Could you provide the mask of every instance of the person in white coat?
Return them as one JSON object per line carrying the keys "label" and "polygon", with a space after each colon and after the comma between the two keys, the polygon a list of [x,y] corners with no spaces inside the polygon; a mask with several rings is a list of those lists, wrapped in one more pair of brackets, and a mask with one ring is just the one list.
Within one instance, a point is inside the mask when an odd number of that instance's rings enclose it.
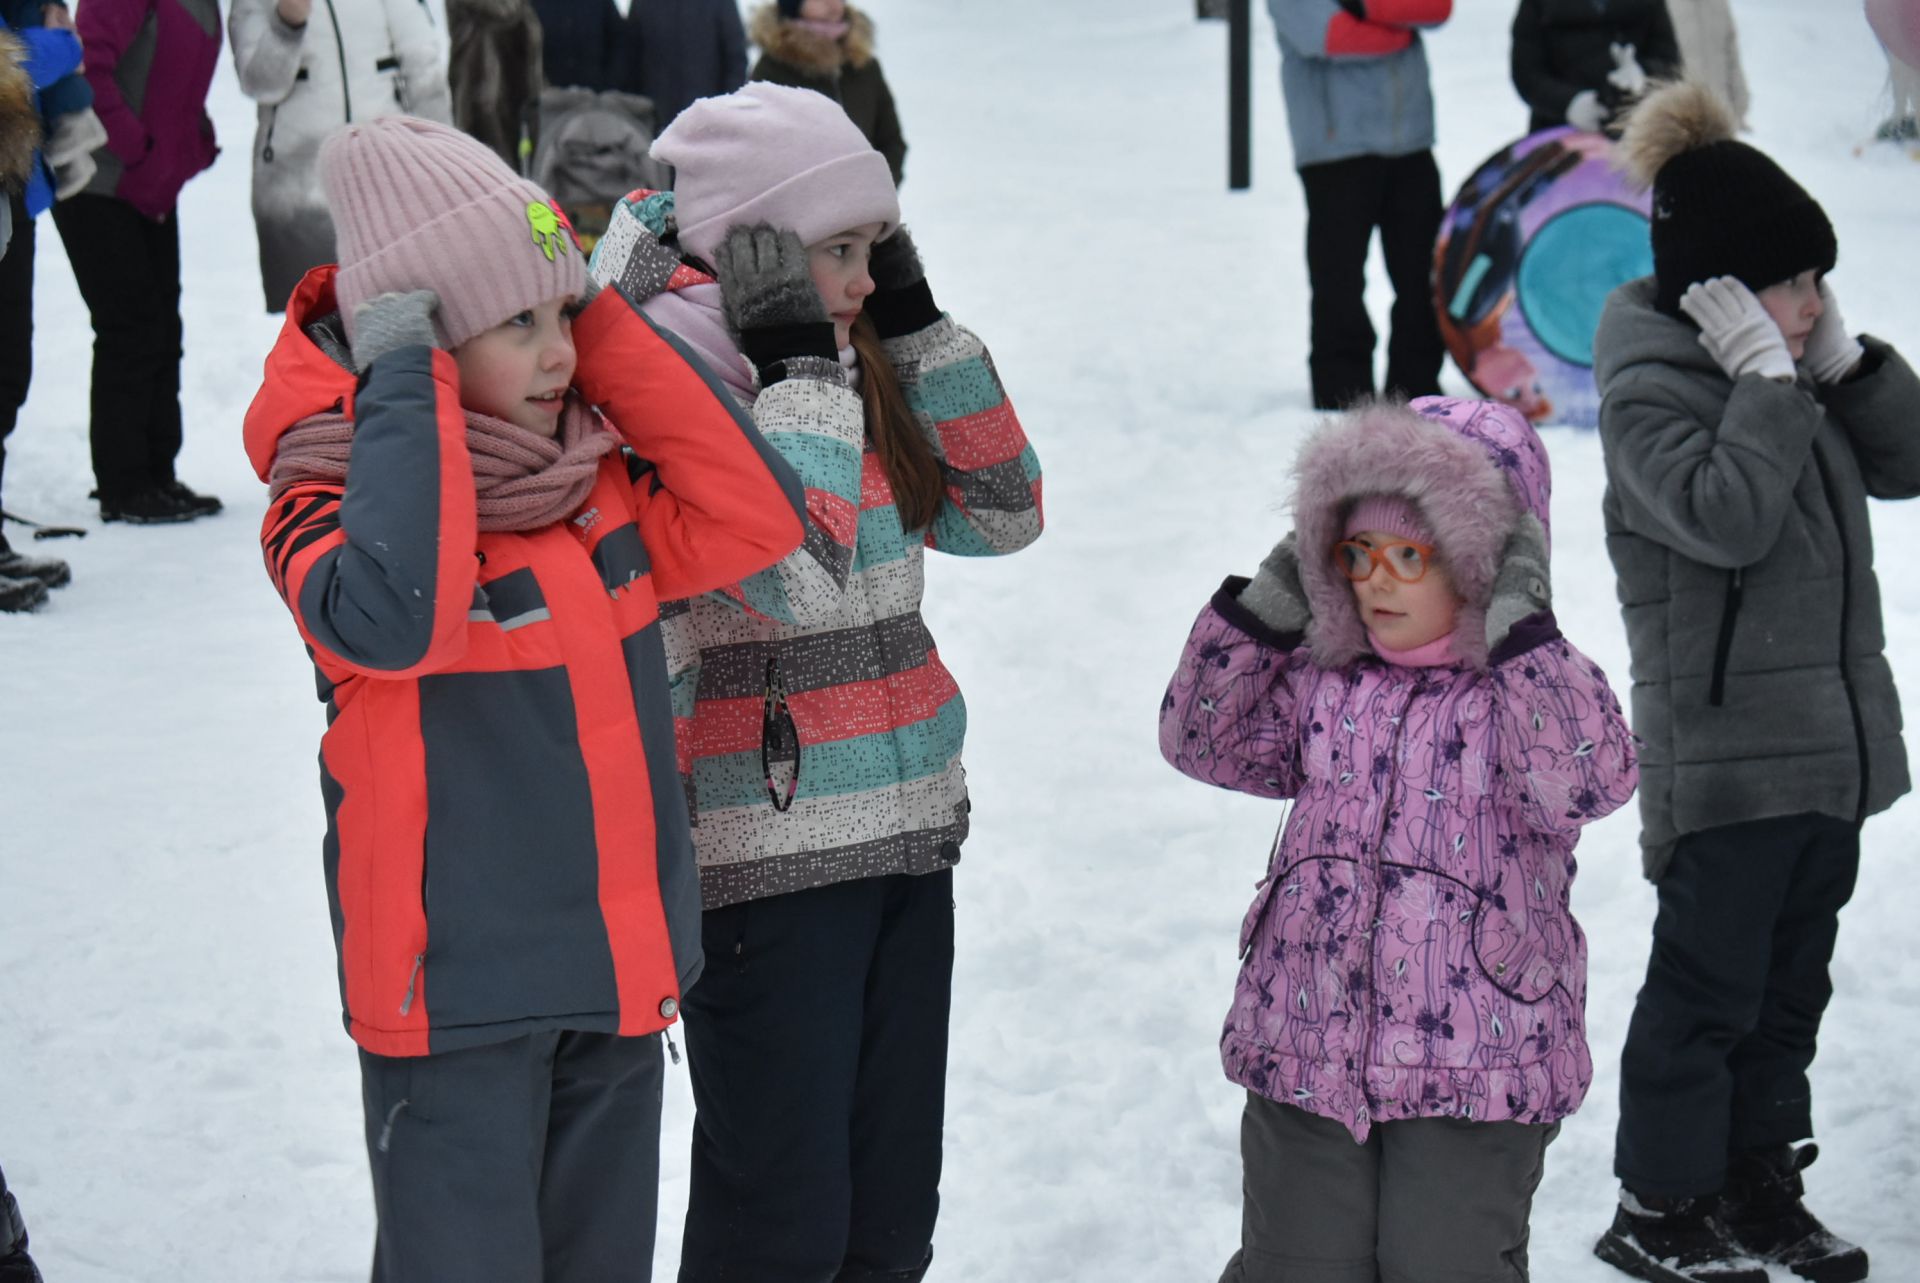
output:
{"label": "person in white coat", "polygon": [[346,123],[403,113],[451,124],[445,45],[424,0],[233,0],[229,23],[235,65],[243,91],[258,103],[258,126],[253,155],[253,207],[267,311],[284,312],[291,293],[309,269],[335,260],[334,234],[319,180],[317,160],[321,141]]}
{"label": "person in white coat", "polygon": [[1737,33],[1728,0],[1666,0],[1687,78],[1711,87],[1731,107],[1741,128],[1746,129],[1750,96],[1741,61]]}

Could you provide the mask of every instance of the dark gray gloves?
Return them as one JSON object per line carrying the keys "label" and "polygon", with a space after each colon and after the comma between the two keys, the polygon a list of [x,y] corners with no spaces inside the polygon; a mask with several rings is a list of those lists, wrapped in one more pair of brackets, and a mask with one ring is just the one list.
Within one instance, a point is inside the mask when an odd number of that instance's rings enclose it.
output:
{"label": "dark gray gloves", "polygon": [[1485,620],[1486,640],[1490,652],[1504,641],[1515,624],[1530,615],[1549,609],[1551,605],[1549,560],[1544,529],[1535,515],[1524,514],[1503,547],[1499,569],[1493,584]]}
{"label": "dark gray gloves", "polygon": [[1247,587],[1240,592],[1238,600],[1262,621],[1279,633],[1303,632],[1311,621],[1312,615],[1301,579],[1294,534],[1291,530],[1270,552]]}
{"label": "dark gray gloves", "polygon": [[786,377],[784,362],[790,358],[817,357],[836,362],[839,356],[833,328],[809,269],[808,253],[795,232],[765,223],[733,227],[714,251],[714,267],[721,290],[724,320],[739,337],[742,351],[760,372],[763,387]]}
{"label": "dark gray gloves", "polygon": [[903,336],[925,328],[940,319],[941,314],[931,295],[920,258],[907,228],[903,224],[891,236],[874,244],[869,262],[869,272],[875,284],[875,292],[866,302],[865,309],[883,339]]}
{"label": "dark gray gloves", "polygon": [[354,333],[351,342],[352,357],[357,371],[365,371],[378,357],[403,347],[419,345],[433,347],[441,345],[433,319],[439,303],[437,295],[431,290],[382,293],[361,304],[354,312]]}

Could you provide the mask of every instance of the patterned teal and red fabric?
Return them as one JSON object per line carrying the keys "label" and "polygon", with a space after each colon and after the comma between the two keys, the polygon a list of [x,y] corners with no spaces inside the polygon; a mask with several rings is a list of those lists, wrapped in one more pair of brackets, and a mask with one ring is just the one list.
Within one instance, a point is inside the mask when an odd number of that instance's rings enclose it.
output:
{"label": "patterned teal and red fabric", "polygon": [[[903,391],[942,466],[948,492],[928,530],[903,530],[885,472],[866,437],[864,404],[846,369],[823,361],[797,363],[806,373],[742,395],[766,441],[789,462],[805,487],[807,528],[802,547],[772,567],[715,593],[665,608],[667,645],[674,682],[680,761],[694,809],[702,891],[707,908],[860,877],[933,871],[953,864],[967,832],[969,808],[961,759],[966,707],[920,615],[926,548],[967,556],[998,556],[1027,546],[1043,528],[1041,470],[982,343],[944,315],[929,326],[884,344]],[[676,287],[672,251],[660,243],[671,215],[671,198],[648,192],[622,204],[594,256],[594,279],[619,283],[662,326],[683,317],[712,333],[702,296],[704,277]],[[634,289],[658,281],[651,296]]]}
{"label": "patterned teal and red fabric", "polygon": [[[1638,780],[1634,744],[1604,673],[1560,636],[1547,612],[1523,621],[1481,661],[1414,669],[1306,644],[1303,634],[1277,634],[1237,600],[1245,580],[1230,580],[1201,613],[1161,707],[1160,748],[1175,768],[1208,784],[1295,803],[1241,930],[1242,969],[1222,1039],[1223,1065],[1235,1083],[1342,1123],[1360,1140],[1378,1122],[1423,1116],[1550,1123],[1576,1110],[1592,1079],[1585,1034],[1586,947],[1569,905],[1580,827],[1624,805]],[[1385,493],[1405,493],[1395,469],[1438,472],[1426,480],[1449,498],[1503,482],[1524,509],[1545,518],[1545,452],[1521,447],[1522,417],[1483,411],[1479,404],[1427,399],[1419,416],[1391,412],[1433,436],[1426,450],[1380,454],[1374,431],[1333,429],[1303,450],[1296,508],[1303,568],[1318,562],[1304,531],[1339,529],[1338,514],[1357,494],[1309,487],[1310,478],[1367,477]],[[1432,501],[1418,504],[1444,550],[1498,546],[1507,531],[1458,506]]]}
{"label": "patterned teal and red fabric", "polygon": [[268,570],[311,656],[327,713],[320,770],[328,827],[323,850],[347,1028],[359,1046],[384,1057],[439,1053],[551,1028],[638,1035],[669,1025],[700,968],[699,899],[684,798],[675,765],[668,673],[656,596],[703,593],[771,563],[800,540],[799,485],[723,392],[676,345],[609,292],[575,319],[576,389],[606,414],[638,460],[604,457],[592,489],[572,517],[532,531],[482,531],[453,357],[418,345],[381,356],[359,382],[321,343],[335,308],[332,267],[312,271],[297,290],[244,429],[251,462],[264,481],[283,432],[315,414],[348,412],[355,431],[346,483],[300,482],[269,504],[260,535]]}

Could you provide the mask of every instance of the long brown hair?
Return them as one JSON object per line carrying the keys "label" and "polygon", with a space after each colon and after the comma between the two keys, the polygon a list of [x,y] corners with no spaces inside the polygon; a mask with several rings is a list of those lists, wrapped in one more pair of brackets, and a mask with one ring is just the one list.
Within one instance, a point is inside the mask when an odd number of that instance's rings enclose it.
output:
{"label": "long brown hair", "polygon": [[862,391],[867,431],[891,487],[902,526],[909,531],[920,531],[930,525],[945,494],[945,483],[940,463],[909,407],[895,371],[870,317],[862,313],[851,328],[851,342],[862,369]]}

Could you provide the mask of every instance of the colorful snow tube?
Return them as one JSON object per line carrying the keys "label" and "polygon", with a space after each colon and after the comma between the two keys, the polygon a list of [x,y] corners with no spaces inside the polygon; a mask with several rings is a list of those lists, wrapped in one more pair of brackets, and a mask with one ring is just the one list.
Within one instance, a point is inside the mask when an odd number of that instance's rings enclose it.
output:
{"label": "colorful snow tube", "polygon": [[1561,126],[1533,134],[1501,150],[1472,173],[1445,214],[1435,252],[1436,305],[1442,335],[1455,364],[1484,395],[1517,407],[1533,421],[1595,427],[1599,413],[1593,374],[1592,340],[1606,297],[1616,286],[1652,271],[1648,194],[1632,192],[1610,162],[1612,145],[1606,137]]}

